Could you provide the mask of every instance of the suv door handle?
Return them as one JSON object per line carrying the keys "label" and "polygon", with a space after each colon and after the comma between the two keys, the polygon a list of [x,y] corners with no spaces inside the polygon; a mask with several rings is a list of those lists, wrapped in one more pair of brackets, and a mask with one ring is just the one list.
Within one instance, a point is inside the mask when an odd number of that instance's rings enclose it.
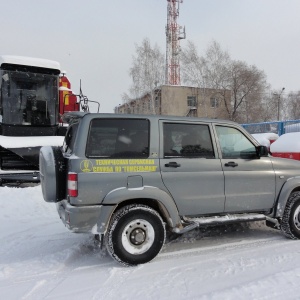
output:
{"label": "suv door handle", "polygon": [[176,168],[182,166],[176,162],[170,162],[166,164],[165,163],[165,167],[169,167]]}
{"label": "suv door handle", "polygon": [[224,164],[226,165],[224,166],[229,167],[234,167],[238,166],[238,164],[234,162],[229,162]]}

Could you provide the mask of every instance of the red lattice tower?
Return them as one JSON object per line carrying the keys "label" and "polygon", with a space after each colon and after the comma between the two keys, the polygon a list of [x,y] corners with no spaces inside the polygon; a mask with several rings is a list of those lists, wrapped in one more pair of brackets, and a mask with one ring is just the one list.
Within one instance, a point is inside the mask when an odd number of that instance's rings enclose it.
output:
{"label": "red lattice tower", "polygon": [[185,39],[186,35],[185,34],[185,28],[183,28],[177,24],[177,19],[179,15],[179,4],[183,2],[183,0],[167,0],[168,4],[167,13],[166,38],[166,62],[165,79],[165,83],[169,85],[180,85],[180,62],[179,58],[180,50],[180,39]]}

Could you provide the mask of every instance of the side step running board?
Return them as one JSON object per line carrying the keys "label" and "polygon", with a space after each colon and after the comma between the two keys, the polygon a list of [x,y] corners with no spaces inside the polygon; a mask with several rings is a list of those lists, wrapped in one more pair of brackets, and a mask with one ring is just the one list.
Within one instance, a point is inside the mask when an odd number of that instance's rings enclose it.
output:
{"label": "side step running board", "polygon": [[254,214],[228,214],[223,216],[219,216],[201,217],[197,218],[183,217],[183,221],[188,224],[185,227],[180,230],[179,231],[177,227],[174,231],[179,234],[182,234],[189,231],[194,229],[197,227],[213,225],[240,222],[255,221],[259,221],[266,220],[266,216],[263,214],[256,214],[252,213]]}

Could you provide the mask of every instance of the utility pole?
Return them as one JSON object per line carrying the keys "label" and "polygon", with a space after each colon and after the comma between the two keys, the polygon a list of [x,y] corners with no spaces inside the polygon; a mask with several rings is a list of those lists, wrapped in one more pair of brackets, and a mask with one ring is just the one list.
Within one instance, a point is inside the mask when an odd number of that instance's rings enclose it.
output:
{"label": "utility pole", "polygon": [[280,92],[281,93],[273,93],[273,94],[278,96],[277,103],[277,120],[280,121],[280,108],[281,100],[281,96],[285,89],[285,87],[283,87]]}

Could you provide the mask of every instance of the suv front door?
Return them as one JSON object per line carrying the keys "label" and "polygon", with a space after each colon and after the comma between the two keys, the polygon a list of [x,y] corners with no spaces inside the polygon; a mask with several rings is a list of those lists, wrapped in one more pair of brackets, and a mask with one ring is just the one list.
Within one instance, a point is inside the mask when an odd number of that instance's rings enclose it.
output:
{"label": "suv front door", "polygon": [[263,211],[268,210],[272,207],[275,200],[275,174],[270,157],[258,157],[255,145],[238,129],[233,127],[216,125],[216,132],[219,142],[220,149],[222,154],[221,162],[225,177],[225,212]]}
{"label": "suv front door", "polygon": [[216,158],[215,151],[215,143],[212,143],[210,125],[193,122],[184,123],[182,122],[175,122],[160,121],[160,131],[162,134],[160,138],[160,145],[162,145],[160,155],[160,166],[162,178],[164,184],[176,202],[180,215],[190,215],[188,216],[215,213],[220,213],[224,211],[224,204],[225,200],[224,189],[224,177],[223,172],[219,158]]}

